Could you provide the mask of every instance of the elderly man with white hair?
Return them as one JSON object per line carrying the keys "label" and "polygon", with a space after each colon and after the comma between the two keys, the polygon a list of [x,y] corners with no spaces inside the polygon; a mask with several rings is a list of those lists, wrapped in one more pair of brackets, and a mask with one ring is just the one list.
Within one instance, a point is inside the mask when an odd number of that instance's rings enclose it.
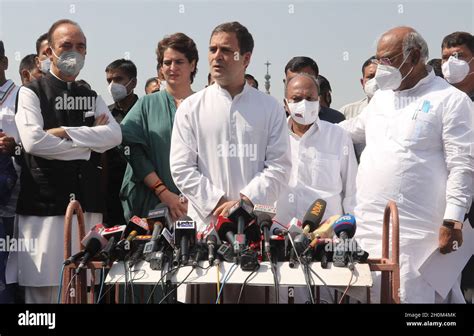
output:
{"label": "elderly man with white hair", "polygon": [[472,244],[467,243],[472,237],[472,229],[462,225],[465,213],[470,209],[472,191],[473,153],[472,107],[467,95],[450,85],[427,68],[428,50],[426,41],[411,27],[396,27],[384,33],[378,42],[376,56],[377,70],[375,79],[379,88],[368,105],[358,117],[340,124],[351,133],[354,142],[366,142],[367,147],[362,154],[357,179],[357,205],[355,211],[358,222],[357,236],[363,248],[373,257],[381,257],[382,222],[384,207],[390,199],[396,201],[399,209],[400,223],[400,301],[406,303],[464,302],[459,284],[461,270],[472,253]]}

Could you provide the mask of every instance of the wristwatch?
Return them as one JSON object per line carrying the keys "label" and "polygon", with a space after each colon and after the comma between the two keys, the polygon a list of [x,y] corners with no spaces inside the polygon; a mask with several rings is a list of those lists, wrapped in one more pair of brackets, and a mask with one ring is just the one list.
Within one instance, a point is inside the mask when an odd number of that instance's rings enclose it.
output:
{"label": "wristwatch", "polygon": [[458,229],[462,230],[463,226],[463,223],[459,221],[453,220],[444,220],[442,225],[448,228],[453,229]]}

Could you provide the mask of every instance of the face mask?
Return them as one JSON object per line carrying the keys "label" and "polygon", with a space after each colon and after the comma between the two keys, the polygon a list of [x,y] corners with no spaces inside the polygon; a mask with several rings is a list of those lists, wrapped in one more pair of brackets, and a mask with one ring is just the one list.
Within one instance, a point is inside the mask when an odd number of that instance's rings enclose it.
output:
{"label": "face mask", "polygon": [[403,80],[410,74],[413,69],[413,66],[411,69],[403,78],[399,69],[401,68],[407,59],[411,52],[407,56],[403,61],[399,68],[396,68],[390,65],[378,64],[375,76],[374,78],[378,86],[382,90],[395,90],[399,88]]}
{"label": "face mask", "polygon": [[454,56],[450,56],[448,60],[442,65],[442,72],[445,78],[450,84],[454,84],[459,83],[465,79],[469,73],[470,68],[469,65],[473,58],[468,62],[459,59]]}
{"label": "face mask", "polygon": [[115,103],[116,102],[120,101],[123,99],[128,96],[127,90],[126,86],[134,79],[130,79],[130,81],[126,84],[125,85],[118,83],[111,82],[108,87],[108,90],[112,97]]}
{"label": "face mask", "polygon": [[364,87],[364,91],[369,99],[371,99],[375,93],[379,88],[375,79],[376,78],[372,78],[365,83]]}
{"label": "face mask", "polygon": [[289,107],[290,114],[294,121],[300,124],[305,125],[309,125],[313,123],[317,120],[319,112],[319,101],[309,101],[305,99],[297,103],[291,103],[287,101],[288,109]]}
{"label": "face mask", "polygon": [[63,53],[59,56],[56,55],[53,49],[53,55],[58,59],[57,66],[61,73],[67,76],[73,77],[78,75],[81,69],[83,68],[85,59],[81,54],[75,51],[68,51]]}
{"label": "face mask", "polygon": [[49,58],[46,59],[40,62],[40,71],[45,74],[49,73],[50,67],[51,62]]}

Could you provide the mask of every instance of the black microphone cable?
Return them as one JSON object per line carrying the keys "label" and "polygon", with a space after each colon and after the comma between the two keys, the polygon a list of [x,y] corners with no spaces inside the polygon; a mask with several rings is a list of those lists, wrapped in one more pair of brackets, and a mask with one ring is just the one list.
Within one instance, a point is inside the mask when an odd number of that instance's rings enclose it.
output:
{"label": "black microphone cable", "polygon": [[257,266],[247,277],[241,287],[240,292],[238,298],[237,304],[240,304],[241,298],[242,295],[245,287],[250,280],[249,279],[255,274],[256,276],[258,269],[259,271],[260,265],[261,264],[257,264]]}
{"label": "black microphone cable", "polygon": [[273,275],[274,281],[275,299],[275,303],[278,304],[279,304],[279,286],[280,288],[278,277],[276,264],[276,260],[275,262],[271,259],[271,255],[268,250],[267,253],[267,257],[270,263],[271,269]]}

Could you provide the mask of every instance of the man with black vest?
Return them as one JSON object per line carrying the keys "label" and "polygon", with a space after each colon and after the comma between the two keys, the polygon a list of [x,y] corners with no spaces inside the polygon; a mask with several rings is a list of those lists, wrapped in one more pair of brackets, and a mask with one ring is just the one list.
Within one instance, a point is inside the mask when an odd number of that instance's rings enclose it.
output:
{"label": "man with black vest", "polygon": [[[16,253],[17,266],[13,260],[9,260],[7,273],[17,271],[19,284],[25,287],[25,303],[51,303],[56,301],[63,256],[64,216],[68,203],[75,199],[79,201],[85,214],[86,232],[93,225],[101,222],[102,216],[104,196],[101,191],[101,167],[100,154],[122,142],[120,127],[111,115],[103,99],[85,86],[77,85],[75,81],[84,64],[86,52],[86,39],[78,24],[69,20],[59,20],[52,25],[48,32],[48,47],[47,54],[51,62],[50,72],[44,77],[20,89],[18,97],[17,111],[15,119],[24,151],[22,159],[21,189],[17,206],[18,222],[18,238],[23,239],[27,242],[33,241],[36,245],[33,251]],[[73,222],[72,249],[78,252],[76,226]]]}

